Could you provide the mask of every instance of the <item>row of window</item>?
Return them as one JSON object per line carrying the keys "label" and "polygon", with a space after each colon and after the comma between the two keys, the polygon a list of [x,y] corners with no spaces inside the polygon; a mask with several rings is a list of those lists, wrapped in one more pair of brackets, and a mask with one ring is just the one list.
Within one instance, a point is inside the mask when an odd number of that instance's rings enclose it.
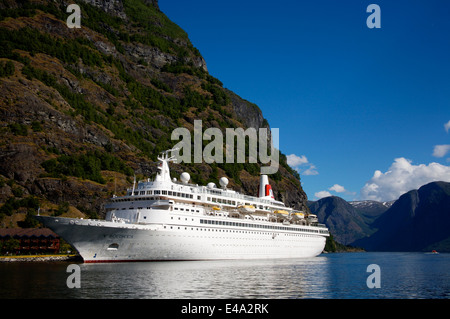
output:
{"label": "row of window", "polygon": [[[191,230],[202,231],[223,232],[236,233],[255,234],[259,234],[272,235],[274,234],[266,232],[248,231],[240,230],[224,229],[204,228],[193,227],[173,226],[164,226],[164,229],[176,229],[180,230],[184,228],[184,230]],[[283,234],[286,236],[291,236],[304,237],[313,236],[311,235],[291,234]]]}
{"label": "row of window", "polygon": [[231,205],[236,205],[236,201],[230,200],[219,198],[212,197],[207,197],[207,201],[212,201],[214,203],[226,204]]}
{"label": "row of window", "polygon": [[[318,230],[302,228],[278,226],[270,225],[252,224],[236,222],[211,220],[201,219],[200,218],[200,223],[203,224],[221,225],[225,226],[246,227],[256,228],[269,229],[275,230],[294,231],[298,231],[309,232],[318,233]],[[321,233],[325,233],[322,230]]]}
{"label": "row of window", "polygon": [[[194,195],[185,193],[166,190],[148,190],[146,191],[136,191],[135,190],[134,195],[163,195],[174,196],[184,198],[193,199]],[[227,204],[232,205],[236,205],[236,201],[218,198],[212,197],[213,198],[209,197],[208,196],[207,201],[211,201],[214,203]],[[200,200],[201,196],[197,195],[197,199]],[[131,195],[131,191],[130,193],[127,195]]]}
{"label": "row of window", "polygon": [[[185,193],[165,190],[148,190],[146,191],[134,191],[134,196],[141,195],[163,195],[174,196],[184,198],[193,199],[194,195]],[[207,201],[209,201],[215,203],[231,205],[235,206],[236,205],[236,201],[227,199],[212,197],[207,197]],[[264,209],[268,210],[269,208],[268,206],[258,205],[259,210],[260,209]],[[197,195],[197,200],[201,200],[201,196]],[[131,191],[126,195],[132,195]],[[250,205],[250,203],[245,203],[245,205]]]}
{"label": "row of window", "polygon": [[174,209],[174,210],[178,210],[182,211],[186,210],[187,212],[192,211],[190,212],[195,212],[199,213],[199,209],[194,210],[194,209],[185,208],[181,208],[180,206],[180,208],[175,206]]}
{"label": "row of window", "polygon": [[[294,227],[295,228],[281,226],[267,225],[252,224],[236,222],[213,220],[200,219],[200,223],[203,224],[220,225],[224,226],[245,227],[257,228],[268,229],[279,230],[298,231],[318,233],[324,234],[328,234],[328,230],[319,230],[309,229]],[[185,211],[189,211],[188,207]],[[182,218],[178,217],[178,221]],[[191,211],[195,211],[192,208]],[[171,217],[172,220],[175,217]],[[183,210],[182,208],[179,209]],[[187,220],[187,218],[184,219]],[[194,221],[194,219],[191,220]]]}
{"label": "row of window", "polygon": [[[145,191],[134,191],[134,196],[141,195],[166,195],[179,197],[184,198],[193,199],[193,194],[190,194],[172,191],[164,190],[149,190]],[[133,194],[130,192],[126,195],[130,196]],[[201,199],[201,197],[197,195],[197,199]]]}
{"label": "row of window", "polygon": [[137,201],[154,200],[159,200],[162,198],[158,197],[146,197],[142,198],[118,198],[114,199],[114,202],[122,202]]}

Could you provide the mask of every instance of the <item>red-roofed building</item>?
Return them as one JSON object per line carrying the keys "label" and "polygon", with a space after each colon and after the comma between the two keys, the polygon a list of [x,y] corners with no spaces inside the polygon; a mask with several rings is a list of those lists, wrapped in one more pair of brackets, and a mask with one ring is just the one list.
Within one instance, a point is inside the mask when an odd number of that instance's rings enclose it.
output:
{"label": "red-roofed building", "polygon": [[[18,228],[2,228],[0,231],[0,250],[3,254],[7,253],[6,249],[7,243],[15,239],[20,243],[14,245],[14,254],[41,254],[50,253],[54,254],[59,252],[60,246],[60,237],[49,229],[45,228],[28,228],[24,229]],[[8,252],[12,254],[12,251]]]}

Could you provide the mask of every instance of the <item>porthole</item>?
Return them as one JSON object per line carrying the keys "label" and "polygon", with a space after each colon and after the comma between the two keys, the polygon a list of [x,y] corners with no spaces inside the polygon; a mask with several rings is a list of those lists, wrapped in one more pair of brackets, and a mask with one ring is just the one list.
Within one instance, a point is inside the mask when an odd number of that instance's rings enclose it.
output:
{"label": "porthole", "polygon": [[109,251],[114,251],[118,250],[119,246],[119,244],[115,243],[111,244],[110,244],[107,249]]}

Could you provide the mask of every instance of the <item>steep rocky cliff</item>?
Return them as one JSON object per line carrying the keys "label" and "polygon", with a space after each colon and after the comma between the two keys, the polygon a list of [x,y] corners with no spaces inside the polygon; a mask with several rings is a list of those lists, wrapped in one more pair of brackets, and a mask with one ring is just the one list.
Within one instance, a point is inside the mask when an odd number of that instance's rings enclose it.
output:
{"label": "steep rocky cliff", "polygon": [[[158,153],[177,144],[170,138],[172,130],[181,126],[192,130],[194,121],[201,118],[204,127],[234,128],[241,127],[268,128],[269,124],[258,107],[224,88],[221,82],[208,73],[206,62],[190,41],[186,33],[161,12],[157,0],[93,0],[75,1],[81,8],[81,28],[68,28],[66,21],[70,14],[65,11],[72,1],[56,0],[0,0],[0,215],[4,228],[25,220],[25,212],[34,212],[39,205],[46,213],[103,216],[103,201],[114,193],[121,194],[131,184],[134,173],[139,178],[151,176],[156,171],[155,160]],[[174,164],[171,171],[176,178],[182,171],[189,171],[194,183],[216,182],[222,176],[228,176],[231,181],[230,187],[256,196],[260,164],[245,163],[239,164],[198,164]],[[270,176],[276,197],[297,208],[307,210],[306,195],[301,187],[298,174],[286,164],[286,157],[281,155],[279,172]]]}

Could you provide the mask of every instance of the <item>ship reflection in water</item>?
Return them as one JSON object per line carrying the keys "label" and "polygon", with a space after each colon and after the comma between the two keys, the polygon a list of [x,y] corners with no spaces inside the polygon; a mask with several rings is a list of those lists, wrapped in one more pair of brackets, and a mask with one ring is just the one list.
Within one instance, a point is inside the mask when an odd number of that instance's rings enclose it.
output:
{"label": "ship reflection in water", "polygon": [[[85,297],[92,298],[100,296],[107,298],[121,297],[142,298],[249,298],[318,298],[324,291],[314,291],[326,287],[328,258],[323,257],[301,259],[257,260],[196,261],[110,264],[95,265],[87,264],[81,265],[81,272],[85,274],[82,280],[82,286],[85,292],[79,291]],[[106,281],[101,285],[111,287],[106,291],[99,287],[95,280],[102,276]]]}

